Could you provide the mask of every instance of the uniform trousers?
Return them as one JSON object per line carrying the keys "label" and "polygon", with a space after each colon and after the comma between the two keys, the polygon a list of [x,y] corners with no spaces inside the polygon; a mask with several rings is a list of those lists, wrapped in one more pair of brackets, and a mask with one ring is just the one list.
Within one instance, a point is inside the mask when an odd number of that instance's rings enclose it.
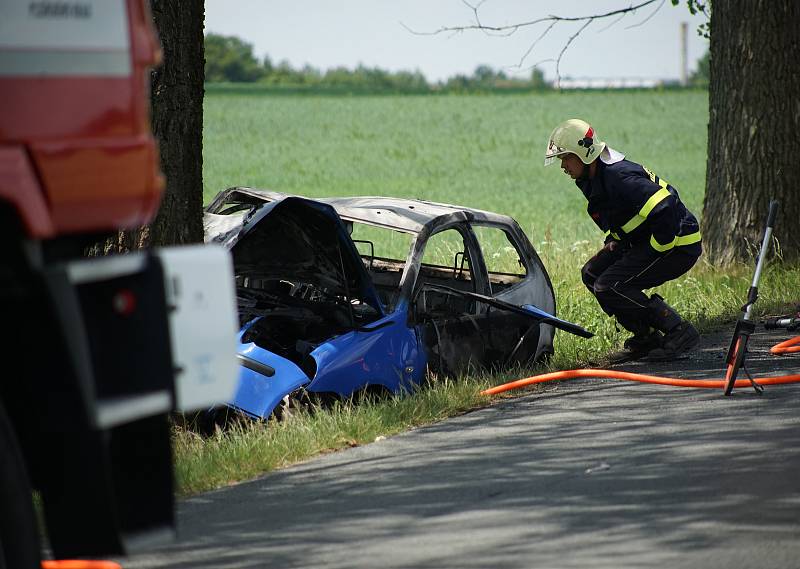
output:
{"label": "uniform trousers", "polygon": [[620,243],[613,250],[607,246],[601,250],[584,265],[581,272],[583,282],[594,295],[602,309],[609,315],[615,316],[621,325],[635,334],[646,333],[651,326],[658,327],[658,317],[650,307],[650,299],[643,291],[679,277],[691,269],[699,257],[698,247],[692,247],[689,252],[683,247],[676,247],[662,254],[656,252],[647,244],[632,246]]}

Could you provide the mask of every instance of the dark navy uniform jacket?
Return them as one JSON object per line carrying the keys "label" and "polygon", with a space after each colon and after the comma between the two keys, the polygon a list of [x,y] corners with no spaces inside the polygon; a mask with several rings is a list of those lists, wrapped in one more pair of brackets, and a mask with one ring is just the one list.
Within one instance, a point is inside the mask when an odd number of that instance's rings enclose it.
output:
{"label": "dark navy uniform jacket", "polygon": [[653,253],[662,254],[677,248],[688,254],[700,255],[701,251],[699,226],[696,218],[680,200],[677,190],[667,182],[637,163],[623,159],[612,164],[607,164],[601,160],[596,160],[597,168],[594,178],[575,181],[588,201],[587,211],[593,220],[606,235],[606,241],[613,239],[634,246],[648,245]]}

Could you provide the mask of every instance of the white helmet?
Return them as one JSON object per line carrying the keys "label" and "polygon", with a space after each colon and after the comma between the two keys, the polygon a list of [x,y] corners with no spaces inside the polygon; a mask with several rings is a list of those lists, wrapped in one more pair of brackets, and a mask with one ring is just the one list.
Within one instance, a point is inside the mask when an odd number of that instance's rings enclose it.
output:
{"label": "white helmet", "polygon": [[553,163],[557,157],[569,153],[574,154],[580,158],[584,164],[589,164],[597,158],[606,147],[606,143],[596,138],[594,131],[590,124],[580,119],[569,119],[556,127],[550,135],[545,155],[545,166]]}

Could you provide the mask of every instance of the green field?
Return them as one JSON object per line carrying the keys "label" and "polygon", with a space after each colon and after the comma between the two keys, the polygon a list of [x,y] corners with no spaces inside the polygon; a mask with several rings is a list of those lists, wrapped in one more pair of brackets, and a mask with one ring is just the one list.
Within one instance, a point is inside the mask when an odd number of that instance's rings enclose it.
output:
{"label": "green field", "polygon": [[314,96],[283,97],[208,91],[206,96],[204,139],[204,197],[206,204],[219,190],[239,184],[315,197],[330,196],[381,195],[416,198],[453,203],[509,214],[519,222],[537,247],[544,239],[568,246],[582,240],[602,240],[586,214],[584,197],[556,165],[543,168],[543,152],[552,127],[568,117],[583,117],[593,123],[600,137],[673,183],[694,213],[701,213],[704,182],[707,129],[707,93],[699,91],[592,93],[474,96],[400,96],[348,97]]}

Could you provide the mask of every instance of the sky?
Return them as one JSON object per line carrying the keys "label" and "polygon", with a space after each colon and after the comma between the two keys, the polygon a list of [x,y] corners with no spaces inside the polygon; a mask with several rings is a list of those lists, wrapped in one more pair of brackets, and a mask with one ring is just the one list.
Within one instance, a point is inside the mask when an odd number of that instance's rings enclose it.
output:
{"label": "sky", "polygon": [[[234,35],[253,45],[255,55],[261,60],[267,54],[275,64],[286,60],[296,69],[308,64],[321,70],[342,66],[352,69],[361,64],[393,71],[421,71],[429,81],[438,81],[457,74],[471,74],[478,65],[485,64],[514,76],[527,77],[536,64],[551,81],[556,77],[555,59],[582,24],[571,22],[559,23],[534,45],[549,24],[543,23],[521,29],[511,35],[499,36],[477,31],[430,33],[442,28],[474,24],[475,15],[469,4],[474,5],[481,0],[206,0],[205,31],[226,35]],[[708,41],[697,34],[697,25],[705,21],[703,16],[690,14],[683,1],[676,7],[668,0],[663,0],[622,17],[613,17],[593,22],[571,43],[561,59],[559,70],[561,78],[660,79],[679,79],[681,71],[680,27],[682,22],[688,22],[688,65],[690,73],[708,46]],[[484,0],[477,11],[482,24],[496,26],[521,23],[553,14],[566,17],[585,16],[627,7],[643,0],[607,0],[591,2],[584,0]]]}

